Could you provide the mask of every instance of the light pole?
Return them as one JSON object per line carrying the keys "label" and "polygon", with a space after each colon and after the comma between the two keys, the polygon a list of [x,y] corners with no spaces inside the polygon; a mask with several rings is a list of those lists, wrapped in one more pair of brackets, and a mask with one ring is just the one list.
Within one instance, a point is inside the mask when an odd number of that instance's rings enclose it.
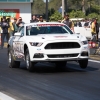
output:
{"label": "light pole", "polygon": [[64,17],[64,13],[65,7],[64,2],[65,4],[64,0],[62,0],[62,17]]}
{"label": "light pole", "polygon": [[48,23],[48,0],[46,0],[46,20]]}

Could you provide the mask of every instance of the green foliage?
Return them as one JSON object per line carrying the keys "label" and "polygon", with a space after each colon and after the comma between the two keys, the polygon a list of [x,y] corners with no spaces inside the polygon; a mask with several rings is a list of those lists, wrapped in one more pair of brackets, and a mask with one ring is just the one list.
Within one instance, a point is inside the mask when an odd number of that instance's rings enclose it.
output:
{"label": "green foliage", "polygon": [[90,19],[94,18],[97,18],[100,23],[100,15],[96,13],[92,13],[88,15],[87,18],[92,18]]}
{"label": "green foliage", "polygon": [[42,1],[44,0],[33,0],[32,9],[32,14],[44,14],[46,12],[45,9],[46,7],[44,2]]}
{"label": "green foliage", "polygon": [[55,13],[50,16],[50,21],[57,21],[62,19],[62,15],[57,11],[55,11]]}
{"label": "green foliage", "polygon": [[[100,21],[100,0],[65,0],[65,10],[68,14],[69,12],[70,18],[77,18],[75,17],[80,18],[86,18],[86,17],[88,18],[92,18],[97,17]],[[50,21],[57,21],[62,19],[61,15],[62,16],[58,11],[58,10],[62,5],[62,0],[49,0],[50,2],[49,1],[48,6],[49,10],[48,8],[48,14]],[[40,14],[45,15],[46,9],[45,10],[46,6],[46,3],[43,2],[43,0],[33,0],[32,9],[32,14]],[[83,7],[86,13],[84,15],[83,11]]]}
{"label": "green foliage", "polygon": [[49,5],[49,9],[53,8],[54,10],[58,10],[62,4],[62,0],[50,0],[48,7]]}
{"label": "green foliage", "polygon": [[71,16],[69,17],[74,18],[84,18],[85,16],[85,14],[81,11],[74,11],[74,10],[68,14]]}
{"label": "green foliage", "polygon": [[87,18],[98,18],[100,16],[96,13],[92,13],[88,15]]}
{"label": "green foliage", "polygon": [[99,14],[100,12],[100,5],[91,5],[91,12],[95,12]]}
{"label": "green foliage", "polygon": [[48,10],[48,16],[50,16],[55,13],[55,10],[52,8]]}

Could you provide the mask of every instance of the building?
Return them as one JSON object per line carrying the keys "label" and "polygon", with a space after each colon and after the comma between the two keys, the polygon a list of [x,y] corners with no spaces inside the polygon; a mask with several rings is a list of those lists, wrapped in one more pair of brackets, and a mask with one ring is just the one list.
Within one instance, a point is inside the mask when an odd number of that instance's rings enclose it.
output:
{"label": "building", "polygon": [[31,3],[34,1],[32,0],[0,0],[0,19],[4,16],[8,17],[6,18],[11,17],[11,21],[13,21],[13,18],[16,17],[17,18],[22,17],[22,18],[25,23],[29,23],[31,19]]}

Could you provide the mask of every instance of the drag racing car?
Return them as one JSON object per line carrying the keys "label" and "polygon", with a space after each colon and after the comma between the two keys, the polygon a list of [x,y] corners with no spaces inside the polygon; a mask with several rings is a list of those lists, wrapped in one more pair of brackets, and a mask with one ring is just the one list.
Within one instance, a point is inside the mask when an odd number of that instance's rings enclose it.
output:
{"label": "drag racing car", "polygon": [[25,61],[26,63],[26,67],[29,71],[33,71],[34,65],[39,62],[47,62],[54,63],[57,68],[60,67],[60,68],[65,67],[68,61],[77,61],[79,64],[81,68],[86,68],[88,64],[89,53],[89,49],[88,42],[85,36],[80,35],[78,34],[74,34],[69,28],[69,27],[62,23],[54,22],[44,22],[42,23],[33,23],[25,24],[21,27],[20,27],[19,31],[14,34],[14,36],[11,36],[8,43],[8,57],[9,67],[13,68],[18,67],[20,67],[20,63],[21,61]]}

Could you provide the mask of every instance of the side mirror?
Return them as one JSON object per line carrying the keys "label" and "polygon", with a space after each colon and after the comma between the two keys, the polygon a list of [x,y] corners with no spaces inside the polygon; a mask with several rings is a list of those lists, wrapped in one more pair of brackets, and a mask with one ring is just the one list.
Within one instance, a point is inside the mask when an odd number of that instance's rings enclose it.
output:
{"label": "side mirror", "polygon": [[22,33],[18,32],[13,35],[15,36],[21,36],[21,34]]}

